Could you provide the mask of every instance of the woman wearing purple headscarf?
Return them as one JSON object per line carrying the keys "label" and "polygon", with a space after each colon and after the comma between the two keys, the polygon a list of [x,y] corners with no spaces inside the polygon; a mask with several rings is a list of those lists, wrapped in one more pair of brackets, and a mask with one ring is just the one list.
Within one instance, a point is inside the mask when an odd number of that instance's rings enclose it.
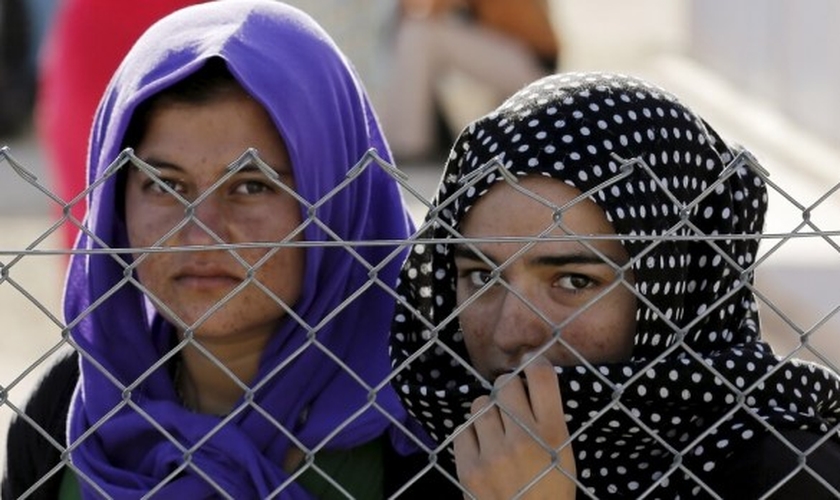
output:
{"label": "woman wearing purple headscarf", "polygon": [[371,149],[388,162],[391,156],[366,94],[348,61],[321,28],[304,13],[273,0],[214,2],[186,8],[159,21],[141,37],[118,69],[100,104],[92,133],[89,158],[89,212],[69,268],[64,303],[69,340],[76,354],[49,373],[29,405],[28,414],[50,434],[67,415],[67,447],[49,445],[28,422],[18,418],[9,448],[16,458],[3,491],[17,497],[34,483],[21,480],[27,467],[39,493],[52,487],[52,498],[136,498],[148,495],[164,498],[381,498],[399,489],[427,493],[450,484],[420,472],[428,457],[408,454],[423,446],[422,433],[415,434],[389,383],[386,341],[394,301],[389,294],[405,252],[393,245],[360,243],[404,240],[414,231],[398,187],[387,166],[364,161]]}

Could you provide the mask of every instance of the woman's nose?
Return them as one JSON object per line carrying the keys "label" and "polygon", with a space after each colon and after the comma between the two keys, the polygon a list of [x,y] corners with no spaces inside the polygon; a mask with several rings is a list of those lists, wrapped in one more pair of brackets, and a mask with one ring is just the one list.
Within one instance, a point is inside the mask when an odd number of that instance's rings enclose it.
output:
{"label": "woman's nose", "polygon": [[549,342],[552,336],[552,327],[545,311],[541,310],[535,297],[526,293],[513,290],[508,290],[504,297],[494,329],[493,338],[497,348],[509,355],[516,357],[540,347]]}
{"label": "woman's nose", "polygon": [[211,192],[207,197],[199,198],[186,208],[184,216],[187,222],[179,232],[182,243],[188,245],[211,245],[227,241],[225,231],[226,225],[225,211],[222,200]]}

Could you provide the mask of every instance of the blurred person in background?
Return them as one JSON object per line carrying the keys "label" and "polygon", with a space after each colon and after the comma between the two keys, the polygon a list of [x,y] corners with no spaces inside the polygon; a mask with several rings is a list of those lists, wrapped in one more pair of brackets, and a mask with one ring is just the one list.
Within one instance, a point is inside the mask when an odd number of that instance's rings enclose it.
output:
{"label": "blurred person in background", "polygon": [[288,0],[287,3],[301,9],[315,19],[333,38],[352,62],[376,109],[381,109],[383,98],[385,79],[384,49],[382,41],[394,9],[394,0]]}
{"label": "blurred person in background", "polygon": [[[85,213],[85,199],[79,196],[85,188],[85,167],[88,139],[96,108],[109,80],[122,59],[136,40],[153,22],[182,7],[200,2],[200,0],[147,0],[132,2],[105,0],[57,0],[53,17],[42,44],[37,73],[37,90],[35,106],[35,126],[49,165],[56,193],[66,204],[79,197],[70,209],[70,214],[77,222],[67,221],[62,226],[65,247],[72,247],[80,223]],[[57,216],[63,216],[63,206],[54,206]]]}
{"label": "blurred person in background", "polygon": [[[391,67],[387,80],[382,120],[397,162],[442,159],[453,135],[467,122],[495,107],[506,97],[533,80],[556,71],[560,61],[560,36],[553,25],[548,0],[400,0],[394,28],[387,42],[392,47],[388,60]],[[478,100],[479,113],[465,118],[457,108],[467,105],[466,100]],[[448,82],[468,82],[468,85],[447,85]]]}
{"label": "blurred person in background", "polygon": [[31,56],[33,45],[32,35],[33,27],[30,21],[30,12],[27,10],[25,0],[0,0],[0,138],[7,138],[15,136],[29,127],[34,99],[35,70]]}

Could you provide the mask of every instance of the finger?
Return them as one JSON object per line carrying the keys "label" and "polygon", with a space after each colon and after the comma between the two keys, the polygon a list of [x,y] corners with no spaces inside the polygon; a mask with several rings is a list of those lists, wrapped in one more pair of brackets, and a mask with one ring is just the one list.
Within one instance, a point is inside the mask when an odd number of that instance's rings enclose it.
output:
{"label": "finger", "polygon": [[525,375],[530,406],[535,420],[538,424],[552,424],[565,421],[558,376],[554,367],[548,359],[541,355],[533,358],[527,362],[523,370]]}
{"label": "finger", "polygon": [[501,419],[506,434],[514,435],[520,432],[525,432],[523,428],[532,428],[535,422],[524,381],[518,376],[507,374],[498,377],[494,383],[494,389]]}
{"label": "finger", "polygon": [[479,454],[479,444],[474,425],[461,425],[454,433],[453,445],[453,449],[457,466],[461,464],[473,463],[477,458]]}
{"label": "finger", "polygon": [[535,427],[539,429],[540,434],[547,444],[560,452],[560,463],[565,469],[574,471],[574,459],[571,443],[569,442],[570,434],[566,423],[558,377],[555,368],[551,362],[543,356],[538,356],[525,363],[524,369],[529,397],[536,422]]}
{"label": "finger", "polygon": [[[499,452],[494,447],[492,443],[496,442],[496,436],[492,433],[494,428],[501,428],[500,424],[493,425],[492,420],[496,417],[485,414],[491,411],[495,413],[495,409],[490,406],[490,397],[482,396],[473,401],[471,408],[471,414],[475,416],[475,420],[461,426],[454,439],[454,450],[456,470],[461,488],[465,488],[464,498],[475,498],[481,488],[487,481],[482,452],[486,453],[490,456],[497,456]],[[484,433],[480,439],[479,432]],[[483,438],[484,444],[483,448],[481,442]]]}
{"label": "finger", "polygon": [[479,454],[492,453],[498,450],[500,439],[504,434],[504,429],[498,409],[489,396],[480,396],[474,400],[471,406],[471,413],[475,418],[473,424]]}

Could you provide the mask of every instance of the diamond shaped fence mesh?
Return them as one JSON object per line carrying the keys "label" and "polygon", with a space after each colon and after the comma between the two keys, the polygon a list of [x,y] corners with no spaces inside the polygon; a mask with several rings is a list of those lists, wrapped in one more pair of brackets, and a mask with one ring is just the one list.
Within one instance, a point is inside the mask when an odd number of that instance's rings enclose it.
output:
{"label": "diamond shaped fence mesh", "polygon": [[[332,444],[372,415],[385,419],[423,459],[390,496],[416,495],[426,476],[435,475],[459,495],[469,496],[470,469],[455,469],[453,447],[460,435],[497,418],[543,454],[543,464],[512,496],[524,497],[543,480],[559,474],[578,489],[578,497],[608,497],[619,480],[640,497],[659,498],[659,489],[687,481],[693,494],[720,497],[708,475],[708,456],[733,435],[770,434],[794,455],[797,466],[766,490],[766,496],[786,492],[786,482],[800,472],[812,476],[830,494],[840,496],[822,469],[807,460],[819,447],[840,437],[839,407],[820,408],[826,417],[805,449],[774,422],[811,409],[778,407],[771,391],[835,395],[830,374],[840,374],[840,342],[836,333],[840,298],[830,272],[795,275],[785,267],[792,256],[824,260],[829,268],[840,269],[840,241],[835,222],[840,185],[831,186],[816,200],[795,199],[746,153],[733,159],[716,183],[703,187],[701,196],[686,203],[672,193],[678,189],[638,158],[613,158],[621,166],[613,177],[560,203],[541,188],[514,176],[501,162],[491,162],[458,181],[456,192],[439,193],[433,204],[409,176],[371,152],[320,200],[308,201],[249,149],[205,192],[191,193],[126,150],[98,183],[115,176],[123,187],[129,172],[180,216],[136,244],[110,245],[69,211],[89,194],[62,201],[5,147],[0,153],[3,179],[53,207],[50,220],[7,217],[0,238],[0,297],[6,358],[0,374],[0,421],[25,429],[56,461],[40,465],[40,477],[20,498],[36,498],[47,484],[71,477],[107,498],[114,497],[74,463],[76,456],[106,433],[115,433],[125,414],[142,423],[151,443],[167,443],[170,467],[144,496],[155,497],[185,475],[206,483],[219,498],[237,498],[236,490],[202,459],[207,449],[224,450],[240,425],[258,425],[284,437],[298,453],[286,477],[261,496],[281,499],[300,484],[320,484],[328,498],[355,498],[344,477],[322,457],[332,450]],[[407,240],[345,238],[319,217],[324,206],[358,182],[361,172],[378,168],[399,183],[407,202],[415,208],[417,231]],[[299,432],[308,408],[290,425],[262,403],[277,388],[290,368],[314,360],[331,367],[368,398],[351,412],[337,404],[333,431],[314,443]],[[103,380],[117,401],[73,439],[44,426],[40,416],[24,411],[41,377],[69,355]],[[167,324],[170,333],[157,358],[130,379],[110,373],[113,364],[72,333],[98,320],[97,311],[120,307],[125,296],[141,297],[148,315],[123,320]],[[376,292],[398,305],[391,346],[391,374],[374,382],[322,337],[332,324],[347,321],[348,309]],[[632,173],[638,188],[659,192],[660,210],[677,215],[678,222],[646,234],[621,235],[581,231],[576,213],[617,186],[627,184]],[[279,363],[247,381],[217,346],[217,331],[254,323],[261,313],[272,330],[278,322],[297,325],[300,336]],[[703,224],[704,202],[731,176],[748,170],[768,188],[771,210],[767,227],[725,234]],[[351,255],[353,272],[367,277],[359,288],[347,290],[315,319],[299,315],[295,282],[309,278],[287,267],[302,264],[311,252]],[[201,363],[223,390],[238,394],[236,405],[206,418],[199,429],[181,429],[148,401],[148,388],[166,380],[175,405],[211,414],[191,390],[182,367],[186,356]],[[489,186],[507,188],[504,206],[526,204],[550,220],[527,234],[480,233],[453,222],[465,198],[478,196]],[[235,189],[280,192],[302,215],[285,226],[273,220],[248,221],[247,239],[220,224],[224,194],[244,171],[250,180]],[[549,411],[568,423],[568,433],[549,432],[522,412],[512,395],[534,381],[542,356],[558,360],[563,402]],[[444,295],[424,291],[420,278],[415,303],[382,275],[384,269],[422,252],[455,256],[453,269],[403,267],[404,280],[427,275],[431,281],[456,271],[458,279]],[[73,318],[63,314],[61,288],[86,285],[61,280],[70,258],[108,267],[121,278],[97,286]],[[743,332],[759,332],[782,361],[800,358],[821,365],[804,387],[785,363],[765,363],[769,352],[748,346],[758,340],[746,334],[742,353],[756,369],[741,375],[715,354]],[[150,269],[201,262],[205,255],[225,264],[228,274],[195,272],[187,278],[203,283],[204,291],[188,297],[168,289]],[[467,339],[463,323],[477,324],[485,342],[532,342],[517,367],[479,361],[482,341]],[[642,280],[635,270],[661,264],[668,270],[695,264],[709,272],[681,280]],[[714,330],[719,338],[704,338],[705,326],[735,312],[744,312],[740,331]],[[393,390],[422,426],[397,418],[381,394]],[[81,231],[90,240],[87,248],[66,250],[55,243],[63,231]],[[78,373],[70,371],[53,411],[67,412]],[[826,300],[803,312],[798,290],[828,289]],[[482,393],[481,399],[458,405],[435,393],[433,389]],[[623,342],[638,363],[610,370],[611,356],[626,357],[609,342]],[[705,287],[714,300],[701,305],[670,300]],[[458,303],[443,318],[424,312],[450,299]],[[549,295],[534,293],[533,274],[554,284]],[[389,357],[385,350],[365,353],[372,365]],[[307,227],[315,227],[324,239],[310,242],[303,235]],[[669,384],[651,386],[648,381],[665,369]],[[602,331],[624,329],[630,337],[598,337]],[[565,261],[545,249],[574,249]],[[632,305],[635,314],[620,316],[623,301]],[[277,232],[267,236],[258,229],[263,223]],[[5,455],[5,465],[14,465],[21,457]],[[464,376],[471,380],[469,387],[453,384]],[[636,331],[637,325],[657,325],[648,332]],[[524,340],[530,330],[544,333]],[[502,209],[490,219],[504,220]],[[159,453],[158,444],[142,452]],[[414,331],[398,326],[414,322]],[[633,248],[627,255],[614,248]],[[438,386],[421,380],[443,380]],[[725,279],[714,281],[713,270]]]}

